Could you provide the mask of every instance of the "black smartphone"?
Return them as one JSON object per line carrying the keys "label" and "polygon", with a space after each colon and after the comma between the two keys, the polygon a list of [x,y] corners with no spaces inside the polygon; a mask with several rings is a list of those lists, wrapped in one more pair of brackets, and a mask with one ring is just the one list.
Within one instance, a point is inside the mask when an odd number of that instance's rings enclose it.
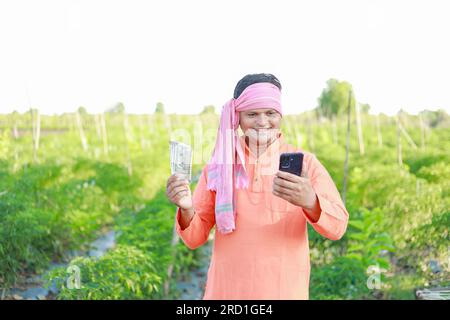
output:
{"label": "black smartphone", "polygon": [[279,170],[282,171],[294,174],[300,176],[302,171],[302,166],[303,162],[304,154],[300,152],[295,152],[297,153],[282,153],[280,156]]}

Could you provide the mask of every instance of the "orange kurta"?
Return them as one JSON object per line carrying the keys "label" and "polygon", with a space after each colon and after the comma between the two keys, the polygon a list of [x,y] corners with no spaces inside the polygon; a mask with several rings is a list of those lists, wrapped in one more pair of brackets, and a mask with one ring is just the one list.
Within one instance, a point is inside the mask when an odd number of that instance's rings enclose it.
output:
{"label": "orange kurta", "polygon": [[[347,227],[348,214],[335,185],[327,171],[314,155],[285,143],[282,134],[263,154],[256,158],[246,145],[242,135],[240,141],[245,151],[246,168],[249,178],[249,189],[236,189],[236,229],[230,234],[223,235],[215,229],[214,246],[207,278],[204,299],[309,299],[309,289],[310,263],[307,229],[307,221],[323,236],[332,240],[341,239]],[[321,211],[319,220],[314,223],[302,209],[272,194],[272,183],[278,168],[280,152],[304,152],[304,165],[319,200]],[[192,250],[206,243],[211,229],[215,224],[215,192],[206,189],[207,175],[205,166],[193,195],[195,214],[188,227],[182,230],[179,224],[180,210],[177,211],[176,224],[177,232],[185,244]]]}

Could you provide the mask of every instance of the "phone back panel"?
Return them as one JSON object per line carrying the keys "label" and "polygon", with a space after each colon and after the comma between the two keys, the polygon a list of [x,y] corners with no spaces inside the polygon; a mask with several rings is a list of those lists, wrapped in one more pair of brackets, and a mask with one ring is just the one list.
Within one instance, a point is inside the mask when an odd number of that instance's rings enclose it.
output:
{"label": "phone back panel", "polygon": [[296,152],[298,153],[282,153],[280,156],[279,170],[282,171],[291,173],[300,176],[302,171],[302,166],[303,162],[304,154],[300,152]]}

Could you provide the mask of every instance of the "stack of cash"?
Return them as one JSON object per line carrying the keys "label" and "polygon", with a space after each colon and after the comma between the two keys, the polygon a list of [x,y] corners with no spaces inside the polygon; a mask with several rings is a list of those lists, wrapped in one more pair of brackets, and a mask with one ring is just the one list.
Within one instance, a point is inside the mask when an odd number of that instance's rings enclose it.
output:
{"label": "stack of cash", "polygon": [[175,141],[170,141],[170,152],[171,170],[171,174],[179,174],[185,179],[191,182],[192,160],[192,149],[189,145]]}

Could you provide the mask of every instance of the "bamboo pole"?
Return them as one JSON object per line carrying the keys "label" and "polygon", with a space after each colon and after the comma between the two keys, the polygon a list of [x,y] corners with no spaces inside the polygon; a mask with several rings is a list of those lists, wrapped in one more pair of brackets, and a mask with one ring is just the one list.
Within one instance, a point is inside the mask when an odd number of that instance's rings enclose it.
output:
{"label": "bamboo pole", "polygon": [[17,123],[15,122],[13,126],[13,135],[15,140],[17,140],[19,137],[19,135],[17,127]]}
{"label": "bamboo pole", "polygon": [[169,137],[172,131],[172,128],[170,116],[167,114],[163,114],[163,118],[164,124],[168,134],[169,134]]}
{"label": "bamboo pole", "polygon": [[36,122],[35,118],[36,118],[35,112],[31,107],[30,109],[31,120],[32,128],[32,139],[33,149],[35,148],[36,130]]}
{"label": "bamboo pole", "polygon": [[84,132],[83,127],[81,116],[79,112],[79,110],[78,109],[75,113],[77,127],[79,132],[80,138],[82,145],[84,151],[87,152],[88,150],[88,146],[86,137]]}
{"label": "bamboo pole", "polygon": [[128,175],[131,176],[133,171],[130,153],[129,144],[128,142],[131,136],[130,131],[128,117],[127,113],[124,110],[123,117],[123,121],[125,136],[125,145],[126,149],[127,163]]}
{"label": "bamboo pole", "polygon": [[352,94],[352,90],[350,90],[349,93],[348,103],[347,110],[347,125],[346,146],[346,152],[344,166],[344,173],[343,186],[342,199],[345,206],[346,200],[347,178],[348,172],[349,147],[350,143],[350,136],[351,114],[351,108]]}
{"label": "bamboo pole", "polygon": [[310,114],[306,119],[307,119],[307,123],[308,141],[309,147],[312,152],[314,152],[315,148],[313,133],[313,127],[312,129],[313,123],[313,118]]}
{"label": "bamboo pole", "polygon": [[303,149],[303,135],[300,129],[300,116],[296,116],[296,121],[294,121],[298,124],[295,127],[296,145],[298,147],[302,147]]}
{"label": "bamboo pole", "polygon": [[102,141],[101,122],[100,118],[100,114],[95,114],[94,117],[95,124],[98,140],[99,143],[103,142]]}
{"label": "bamboo pole", "polygon": [[379,147],[382,147],[383,145],[382,134],[380,129],[380,125],[379,114],[377,114],[376,117],[376,121],[377,133],[378,143]]}
{"label": "bamboo pole", "polygon": [[399,120],[399,126],[402,133],[405,137],[408,143],[415,149],[417,149],[417,146],[412,139],[409,134],[408,134],[403,126]]}
{"label": "bamboo pole", "polygon": [[33,147],[33,160],[37,162],[37,155],[39,147],[40,137],[40,133],[41,121],[40,114],[38,109],[29,109],[31,110],[32,120],[32,127]]}
{"label": "bamboo pole", "polygon": [[138,119],[139,132],[140,142],[141,149],[143,152],[146,146],[146,140],[144,134],[144,126],[142,118],[139,114]]}
{"label": "bamboo pole", "polygon": [[152,139],[154,135],[156,132],[156,126],[155,115],[149,114],[148,117],[148,122],[147,120],[148,126],[148,132],[150,136],[149,142],[149,146],[153,145],[152,144]]}
{"label": "bamboo pole", "polygon": [[401,138],[400,119],[400,111],[399,111],[396,117],[397,125],[397,151],[398,163],[401,167],[403,163],[402,160],[402,151]]}
{"label": "bamboo pole", "polygon": [[172,253],[172,261],[169,265],[167,271],[168,278],[167,279],[164,284],[164,293],[166,298],[168,298],[170,289],[170,280],[172,276],[174,264],[175,263],[176,251],[176,245],[178,244],[179,240],[179,236],[176,229],[176,223],[177,225],[176,216],[178,211],[178,207],[177,206],[175,213],[175,221],[173,226],[173,230],[171,243]]}
{"label": "bamboo pole", "polygon": [[425,126],[422,115],[423,114],[419,113],[419,118],[421,130],[421,148],[424,149],[425,149]]}
{"label": "bamboo pole", "polygon": [[106,123],[103,111],[100,115],[101,130],[101,134],[103,143],[104,154],[107,156],[108,155],[108,151],[109,149],[107,136]]}
{"label": "bamboo pole", "polygon": [[362,129],[361,117],[360,110],[360,105],[357,101],[355,104],[356,114],[356,118],[358,137],[359,147],[360,151],[360,155],[364,155],[365,151],[363,138]]}
{"label": "bamboo pole", "polygon": [[16,141],[19,137],[19,135],[17,127],[17,118],[15,113],[13,113],[8,117],[9,119],[10,124],[12,127],[12,131],[13,137]]}
{"label": "bamboo pole", "polygon": [[331,118],[332,129],[333,135],[333,140],[334,144],[338,145],[338,140],[337,123],[337,118],[338,116],[336,115]]}
{"label": "bamboo pole", "polygon": [[152,135],[155,130],[154,125],[155,127],[155,121],[153,120],[153,116],[150,114],[148,114],[147,122],[150,135],[151,133]]}

